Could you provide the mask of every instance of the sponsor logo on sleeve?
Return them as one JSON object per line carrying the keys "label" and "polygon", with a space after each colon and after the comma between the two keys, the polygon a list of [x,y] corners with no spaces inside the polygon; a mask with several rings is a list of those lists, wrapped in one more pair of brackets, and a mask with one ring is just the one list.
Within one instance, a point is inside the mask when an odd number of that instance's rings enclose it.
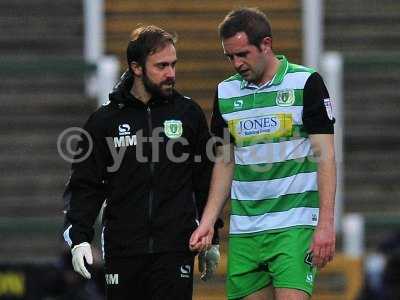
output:
{"label": "sponsor logo on sleeve", "polygon": [[324,98],[324,104],[327,114],[327,115],[330,120],[333,120],[334,117],[333,106],[332,100],[330,98],[326,98],[325,100]]}

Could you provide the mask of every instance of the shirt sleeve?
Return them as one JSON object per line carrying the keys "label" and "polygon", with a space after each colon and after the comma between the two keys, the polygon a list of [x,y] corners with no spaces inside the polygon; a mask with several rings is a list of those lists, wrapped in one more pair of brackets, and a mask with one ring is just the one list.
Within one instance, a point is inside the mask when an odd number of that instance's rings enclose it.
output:
{"label": "shirt sleeve", "polygon": [[215,136],[223,138],[223,135],[224,129],[228,128],[228,126],[226,122],[223,118],[220,111],[218,103],[218,93],[216,90],[214,99],[213,110],[211,120],[211,133]]}
{"label": "shirt sleeve", "polygon": [[207,145],[210,138],[209,128],[207,123],[206,118],[201,108],[193,100],[193,103],[196,109],[196,115],[198,120],[196,128],[196,137],[194,142],[193,165],[193,181],[194,193],[199,216],[197,217],[201,217],[207,200],[213,165],[213,163],[207,152]]}
{"label": "shirt sleeve", "polygon": [[82,134],[81,139],[77,146],[80,152],[85,154],[90,153],[86,159],[80,160],[78,156],[75,157],[76,161],[72,163],[71,171],[71,175],[66,187],[63,197],[65,205],[65,219],[64,238],[68,245],[72,247],[83,242],[91,242],[93,238],[94,232],[93,226],[106,196],[104,177],[106,167],[105,158],[106,144],[97,136],[92,116],[85,125],[84,129],[88,135]]}
{"label": "shirt sleeve", "polygon": [[334,124],[335,120],[333,116],[333,109],[332,100],[330,99],[328,91],[321,76],[316,72],[309,76],[305,85],[303,92],[303,114],[302,118],[304,127],[308,134],[334,134]]}
{"label": "shirt sleeve", "polygon": [[223,139],[224,141],[225,142],[221,143],[221,139],[218,143],[217,141],[215,146],[218,146],[224,144],[234,143],[234,138],[229,132],[228,126],[227,122],[223,118],[219,108],[218,101],[218,93],[216,90],[215,95],[215,96],[212,115],[211,120],[211,125],[210,127],[212,135],[219,138]]}

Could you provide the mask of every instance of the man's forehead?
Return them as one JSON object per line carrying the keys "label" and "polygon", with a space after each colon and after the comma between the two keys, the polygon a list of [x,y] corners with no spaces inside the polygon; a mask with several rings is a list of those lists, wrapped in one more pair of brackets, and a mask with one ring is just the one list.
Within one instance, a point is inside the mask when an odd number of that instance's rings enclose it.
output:
{"label": "man's forehead", "polygon": [[247,44],[248,42],[248,37],[246,33],[244,32],[240,32],[236,33],[233,37],[230,37],[237,42],[242,43],[243,43]]}
{"label": "man's forehead", "polygon": [[232,50],[236,51],[236,49],[242,49],[246,47],[250,46],[248,38],[246,33],[244,32],[238,32],[233,36],[229,38],[224,39],[222,42],[223,47],[225,51],[228,49],[232,51]]}
{"label": "man's forehead", "polygon": [[161,48],[156,51],[148,56],[148,60],[155,62],[173,61],[177,59],[176,54],[176,50],[173,44],[168,44]]}

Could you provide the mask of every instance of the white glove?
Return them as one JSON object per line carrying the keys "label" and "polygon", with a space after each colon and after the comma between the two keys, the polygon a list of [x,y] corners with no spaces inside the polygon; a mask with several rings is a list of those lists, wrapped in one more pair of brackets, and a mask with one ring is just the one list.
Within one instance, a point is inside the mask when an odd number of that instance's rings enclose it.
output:
{"label": "white glove", "polygon": [[220,258],[219,245],[211,245],[211,249],[201,252],[198,257],[199,263],[199,270],[201,274],[200,278],[204,281],[206,281],[212,277],[219,263]]}
{"label": "white glove", "polygon": [[93,262],[93,258],[90,244],[86,242],[82,243],[77,245],[73,247],[71,251],[72,255],[72,264],[75,271],[83,276],[84,278],[89,279],[91,278],[91,275],[86,268],[85,265],[84,261],[86,260],[86,262],[91,266]]}

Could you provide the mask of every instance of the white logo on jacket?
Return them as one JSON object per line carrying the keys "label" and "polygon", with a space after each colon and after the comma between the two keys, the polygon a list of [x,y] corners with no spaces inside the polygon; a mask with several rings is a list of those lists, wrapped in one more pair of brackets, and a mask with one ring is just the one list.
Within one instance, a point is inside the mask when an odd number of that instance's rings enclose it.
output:
{"label": "white logo on jacket", "polygon": [[118,127],[119,134],[120,136],[123,135],[130,135],[130,129],[131,129],[129,124],[120,124]]}
{"label": "white logo on jacket", "polygon": [[119,283],[119,274],[105,274],[105,278],[107,286],[108,285],[118,285]]}
{"label": "white logo on jacket", "polygon": [[119,136],[117,137],[113,137],[114,146],[115,148],[126,147],[130,146],[137,145],[137,136],[135,135],[131,135],[131,131],[130,133],[131,128],[129,124],[125,123],[124,124],[120,124],[118,127],[118,132]]}
{"label": "white logo on jacket", "polygon": [[182,265],[180,268],[181,277],[184,278],[190,278],[191,268],[191,266],[189,265]]}

